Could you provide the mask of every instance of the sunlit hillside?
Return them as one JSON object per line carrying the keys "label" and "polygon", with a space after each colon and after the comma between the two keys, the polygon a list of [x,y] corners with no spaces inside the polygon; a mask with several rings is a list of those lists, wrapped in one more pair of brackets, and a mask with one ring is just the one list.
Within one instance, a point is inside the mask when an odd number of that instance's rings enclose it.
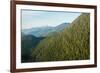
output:
{"label": "sunlit hillside", "polygon": [[82,14],[76,19],[67,27],[62,31],[61,32],[57,32],[57,33],[51,36],[49,36],[42,40],[32,52],[32,59],[37,62],[44,61],[56,61],[71,60],[85,60],[90,58],[90,41],[89,43],[90,39],[90,15],[88,13],[84,13]]}

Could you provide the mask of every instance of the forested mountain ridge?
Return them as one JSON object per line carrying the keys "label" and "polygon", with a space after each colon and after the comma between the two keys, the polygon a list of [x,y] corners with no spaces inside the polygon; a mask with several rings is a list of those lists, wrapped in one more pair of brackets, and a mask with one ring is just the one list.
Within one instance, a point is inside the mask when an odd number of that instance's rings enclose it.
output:
{"label": "forested mountain ridge", "polygon": [[42,40],[35,49],[32,53],[33,60],[37,62],[44,61],[56,61],[71,60],[82,60],[89,59],[90,57],[90,41],[89,43],[90,39],[90,14],[86,13],[82,13],[79,17],[72,22],[68,27],[64,28],[64,30],[60,32],[57,32],[55,35],[49,36]]}

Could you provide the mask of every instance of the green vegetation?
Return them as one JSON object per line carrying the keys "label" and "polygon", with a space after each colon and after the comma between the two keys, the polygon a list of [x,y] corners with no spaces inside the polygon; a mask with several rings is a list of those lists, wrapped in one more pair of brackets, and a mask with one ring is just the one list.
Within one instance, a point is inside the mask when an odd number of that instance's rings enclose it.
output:
{"label": "green vegetation", "polygon": [[32,62],[33,60],[32,61],[32,56],[31,56],[33,48],[35,49],[35,48],[39,42],[43,39],[45,38],[41,37],[38,38],[32,35],[26,35],[22,33],[21,40],[21,58],[22,60],[20,61],[25,62]]}
{"label": "green vegetation", "polygon": [[71,60],[82,60],[89,59],[90,57],[90,41],[89,43],[90,39],[90,15],[88,13],[84,13],[82,14],[76,19],[67,27],[62,31],[61,32],[57,32],[57,33],[50,36],[48,36],[39,43],[35,48],[35,51],[34,49],[33,47],[32,55],[32,59],[37,62],[46,61],[56,61]]}

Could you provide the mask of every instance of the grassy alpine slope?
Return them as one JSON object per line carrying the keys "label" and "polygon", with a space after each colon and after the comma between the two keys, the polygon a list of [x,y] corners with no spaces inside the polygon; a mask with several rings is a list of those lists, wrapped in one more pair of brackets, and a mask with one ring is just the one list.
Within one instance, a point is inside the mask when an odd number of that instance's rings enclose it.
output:
{"label": "grassy alpine slope", "polygon": [[90,15],[87,13],[82,13],[79,17],[75,19],[72,23],[61,32],[58,32],[58,33],[51,35],[53,36],[48,36],[48,37],[42,40],[32,53],[33,60],[37,62],[48,61],[56,61],[71,60],[82,60],[89,59],[90,57],[90,49],[89,45],[90,47],[90,41],[89,43],[90,37]]}

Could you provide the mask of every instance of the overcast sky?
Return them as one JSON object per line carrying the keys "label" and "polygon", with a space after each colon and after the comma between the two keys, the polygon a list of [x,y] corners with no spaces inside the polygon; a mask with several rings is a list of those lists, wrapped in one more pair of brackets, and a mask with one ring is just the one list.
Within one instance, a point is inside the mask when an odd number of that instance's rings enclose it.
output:
{"label": "overcast sky", "polygon": [[63,12],[59,11],[49,11],[37,10],[39,11],[35,10],[22,10],[21,13],[21,18],[22,22],[21,26],[22,24],[22,29],[29,29],[35,27],[37,27],[50,26],[54,27],[63,23],[70,23],[82,13],[70,12],[61,11]]}

